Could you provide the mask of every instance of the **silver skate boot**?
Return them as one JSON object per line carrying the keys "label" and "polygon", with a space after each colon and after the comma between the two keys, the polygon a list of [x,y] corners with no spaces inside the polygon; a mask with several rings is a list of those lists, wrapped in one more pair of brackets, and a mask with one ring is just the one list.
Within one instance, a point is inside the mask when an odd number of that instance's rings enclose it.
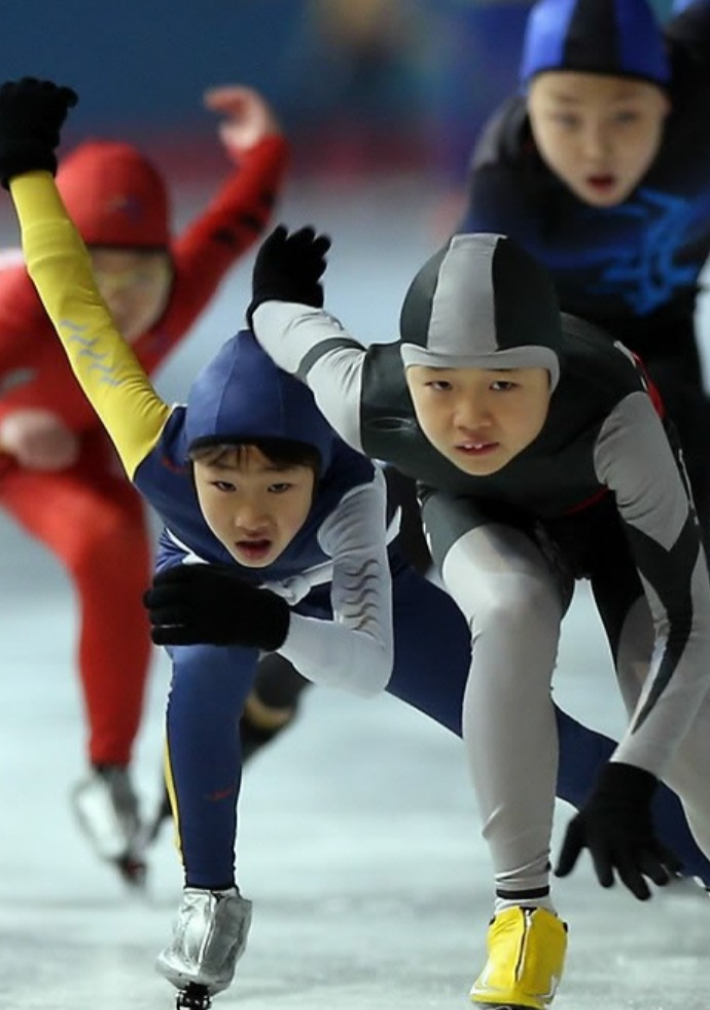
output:
{"label": "silver skate boot", "polygon": [[145,884],[146,866],[142,856],[142,834],[138,803],[127,768],[119,766],[107,766],[89,771],[88,776],[74,787],[71,796],[72,807],[80,827],[89,840],[99,857],[115,865],[126,882],[132,886],[141,887]]}
{"label": "silver skate boot", "polygon": [[242,897],[236,887],[223,891],[213,891],[186,887],[174,925],[172,942],[157,957],[156,970],[180,990],[176,1006],[204,1010],[210,1006],[210,997],[224,990],[231,984],[237,962],[244,952],[251,920],[252,903]]}

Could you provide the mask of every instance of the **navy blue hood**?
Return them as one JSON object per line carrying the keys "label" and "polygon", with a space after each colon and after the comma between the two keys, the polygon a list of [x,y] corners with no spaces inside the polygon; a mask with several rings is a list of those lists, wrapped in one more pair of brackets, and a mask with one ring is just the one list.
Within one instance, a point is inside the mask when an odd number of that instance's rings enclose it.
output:
{"label": "navy blue hood", "polygon": [[198,440],[208,440],[246,443],[268,438],[296,441],[317,448],[321,459],[321,478],[329,466],[333,449],[334,433],[316,406],[313,396],[306,386],[277,367],[249,331],[241,331],[225,343],[217,354],[196,377],[189,391],[185,419],[185,432],[189,449]]}

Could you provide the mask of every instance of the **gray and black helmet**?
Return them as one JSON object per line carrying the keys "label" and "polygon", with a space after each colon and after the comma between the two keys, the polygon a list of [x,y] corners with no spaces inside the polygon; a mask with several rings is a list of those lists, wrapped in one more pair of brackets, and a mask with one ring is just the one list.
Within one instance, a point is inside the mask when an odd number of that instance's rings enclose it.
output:
{"label": "gray and black helmet", "polygon": [[428,260],[415,277],[404,299],[400,319],[400,349],[405,368],[414,365],[444,368],[462,368],[507,369],[541,367],[549,371],[553,390],[559,380],[559,351],[561,343],[561,325],[559,307],[551,278],[545,268],[509,238],[493,234],[460,234],[452,237],[445,247]]}

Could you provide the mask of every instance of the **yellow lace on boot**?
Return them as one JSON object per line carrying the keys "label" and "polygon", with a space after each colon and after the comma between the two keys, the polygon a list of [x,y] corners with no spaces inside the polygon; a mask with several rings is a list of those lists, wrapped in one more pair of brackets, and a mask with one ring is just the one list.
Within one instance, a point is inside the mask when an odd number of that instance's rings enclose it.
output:
{"label": "yellow lace on boot", "polygon": [[511,907],[500,912],[491,922],[487,938],[488,960],[481,974],[471,987],[470,998],[473,1003],[493,1008],[545,1010],[553,1000],[562,974],[567,942],[567,927],[559,918],[544,908]]}

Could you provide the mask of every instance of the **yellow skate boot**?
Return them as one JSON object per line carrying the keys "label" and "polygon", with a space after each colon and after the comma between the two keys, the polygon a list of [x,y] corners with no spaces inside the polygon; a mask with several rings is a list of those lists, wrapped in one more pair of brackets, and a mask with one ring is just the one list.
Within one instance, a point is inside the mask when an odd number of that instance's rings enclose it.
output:
{"label": "yellow skate boot", "polygon": [[491,922],[487,937],[488,960],[482,972],[473,985],[470,994],[471,1001],[492,1010],[546,1010],[553,1000],[562,974],[567,943],[567,926],[556,916],[545,908],[511,907],[499,913]]}

